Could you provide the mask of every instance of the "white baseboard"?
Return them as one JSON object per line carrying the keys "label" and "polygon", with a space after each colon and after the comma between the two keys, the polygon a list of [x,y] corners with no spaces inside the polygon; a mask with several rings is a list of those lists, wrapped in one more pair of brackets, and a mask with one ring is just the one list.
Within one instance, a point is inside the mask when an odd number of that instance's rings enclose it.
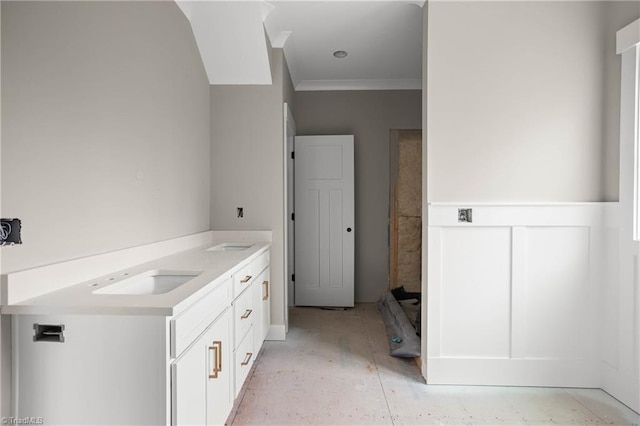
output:
{"label": "white baseboard", "polygon": [[432,384],[461,385],[527,386],[554,387],[601,388],[599,376],[592,373],[597,367],[597,362],[593,360],[515,359],[463,359],[440,358],[427,360],[427,383]]}
{"label": "white baseboard", "polygon": [[272,324],[267,335],[266,340],[279,341],[285,341],[286,339],[286,333],[285,326],[283,325],[274,325]]}

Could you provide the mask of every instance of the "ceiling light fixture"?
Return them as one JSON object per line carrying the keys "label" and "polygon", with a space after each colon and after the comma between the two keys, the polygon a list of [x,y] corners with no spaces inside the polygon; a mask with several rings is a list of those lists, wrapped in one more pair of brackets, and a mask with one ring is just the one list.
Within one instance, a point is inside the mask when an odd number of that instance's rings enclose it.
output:
{"label": "ceiling light fixture", "polygon": [[338,50],[333,52],[333,56],[341,59],[347,57],[348,53],[346,51],[342,50]]}

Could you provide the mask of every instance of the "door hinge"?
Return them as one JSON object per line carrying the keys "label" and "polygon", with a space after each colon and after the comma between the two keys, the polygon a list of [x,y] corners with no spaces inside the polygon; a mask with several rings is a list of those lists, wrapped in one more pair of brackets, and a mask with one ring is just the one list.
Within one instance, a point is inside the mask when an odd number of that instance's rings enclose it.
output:
{"label": "door hinge", "polygon": [[295,281],[295,274],[292,274],[291,279],[293,281]]}
{"label": "door hinge", "polygon": [[291,216],[291,220],[294,221],[295,219],[295,213],[292,213]]}
{"label": "door hinge", "polygon": [[295,152],[292,151],[291,154],[291,159],[295,159]]}

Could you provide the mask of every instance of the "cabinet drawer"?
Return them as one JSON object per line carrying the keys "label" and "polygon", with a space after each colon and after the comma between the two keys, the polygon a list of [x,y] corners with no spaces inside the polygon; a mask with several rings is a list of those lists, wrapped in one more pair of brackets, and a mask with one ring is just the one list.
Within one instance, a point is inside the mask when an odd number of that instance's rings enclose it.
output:
{"label": "cabinet drawer", "polygon": [[256,275],[261,273],[263,271],[269,266],[270,262],[270,250],[267,250],[262,254],[255,260],[253,261],[254,265],[254,271]]}
{"label": "cabinet drawer", "polygon": [[224,311],[231,301],[231,279],[229,278],[217,286],[199,301],[171,320],[170,327],[170,347],[171,357],[174,358],[184,351],[204,330],[210,323]]}
{"label": "cabinet drawer", "polygon": [[268,250],[263,253],[257,258],[237,271],[234,275],[234,297],[236,297],[246,289],[254,280],[256,276],[262,272],[265,268],[269,266],[270,258],[270,251]]}
{"label": "cabinet drawer", "polygon": [[241,294],[246,288],[248,288],[255,278],[256,272],[254,269],[255,264],[252,262],[237,271],[233,276],[233,288],[234,286],[233,296],[234,298]]}
{"label": "cabinet drawer", "polygon": [[237,347],[253,323],[256,315],[253,299],[253,294],[251,290],[247,290],[238,297],[233,303],[234,321],[234,327],[235,347]]}
{"label": "cabinet drawer", "polygon": [[251,327],[249,331],[235,351],[235,396],[237,397],[252,366],[257,353],[254,353],[253,344],[253,328]]}

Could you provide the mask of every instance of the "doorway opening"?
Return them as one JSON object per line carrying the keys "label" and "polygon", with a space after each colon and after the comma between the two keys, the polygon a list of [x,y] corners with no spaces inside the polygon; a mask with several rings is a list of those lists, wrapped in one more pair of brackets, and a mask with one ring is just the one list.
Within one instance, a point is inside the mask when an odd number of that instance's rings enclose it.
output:
{"label": "doorway opening", "polygon": [[[415,329],[417,336],[421,335],[421,314],[422,238],[422,130],[391,130],[390,138],[389,233],[389,292],[384,301],[392,308],[396,315],[406,315],[407,326]],[[392,348],[403,354],[403,348],[394,348],[392,343]]]}
{"label": "doorway opening", "polygon": [[390,233],[390,277],[389,282],[391,290],[402,286],[408,292],[420,292],[421,287],[422,219],[422,130],[392,130],[390,144],[390,221],[389,225]]}

